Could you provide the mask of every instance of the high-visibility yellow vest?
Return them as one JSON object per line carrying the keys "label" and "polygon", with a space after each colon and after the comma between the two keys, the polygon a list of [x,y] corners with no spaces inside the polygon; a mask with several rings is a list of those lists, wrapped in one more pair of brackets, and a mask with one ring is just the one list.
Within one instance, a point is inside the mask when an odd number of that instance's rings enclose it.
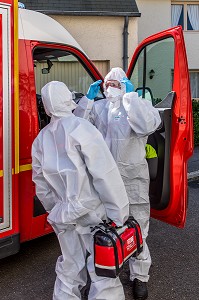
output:
{"label": "high-visibility yellow vest", "polygon": [[146,152],[146,159],[149,159],[157,157],[157,153],[155,149],[149,144],[146,144],[145,148]]}

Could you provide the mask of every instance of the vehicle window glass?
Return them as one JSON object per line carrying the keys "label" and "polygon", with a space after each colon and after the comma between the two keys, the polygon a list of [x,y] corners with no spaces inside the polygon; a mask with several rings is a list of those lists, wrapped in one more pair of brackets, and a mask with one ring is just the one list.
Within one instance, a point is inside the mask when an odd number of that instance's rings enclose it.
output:
{"label": "vehicle window glass", "polygon": [[[33,53],[34,66],[34,70],[36,89],[36,96],[38,116],[39,128],[40,129],[44,128],[50,121],[50,118],[45,112],[41,97],[41,90],[43,86],[47,83],[51,81],[60,81],[65,83],[71,92],[73,92],[73,100],[77,103],[87,92],[91,83],[94,81],[90,74],[77,57],[71,53],[64,50],[54,48],[42,47],[37,47]],[[103,94],[99,90],[97,97],[94,99],[97,100],[103,98]]]}
{"label": "vehicle window glass", "polygon": [[154,105],[164,99],[167,95],[172,89],[173,74],[174,66],[174,42],[173,38],[167,38],[154,43],[150,44],[143,48],[139,55],[135,65],[130,79],[134,85],[134,87],[138,94],[151,101]]}
{"label": "vehicle window glass", "polygon": [[[88,72],[77,58],[72,54],[66,51],[58,49],[53,49],[37,47],[33,53],[35,74],[36,88],[36,93],[39,94],[41,93],[41,88],[47,83],[53,80],[60,81],[64,82],[72,92],[75,92],[77,96],[85,95],[90,85],[94,81],[91,77]],[[99,92],[99,98],[103,98],[101,92]]]}

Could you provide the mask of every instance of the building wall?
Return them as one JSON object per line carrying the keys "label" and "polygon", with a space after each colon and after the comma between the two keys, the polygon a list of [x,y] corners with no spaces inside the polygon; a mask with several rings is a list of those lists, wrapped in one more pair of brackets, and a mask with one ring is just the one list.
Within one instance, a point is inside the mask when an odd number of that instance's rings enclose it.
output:
{"label": "building wall", "polygon": [[[123,67],[123,37],[124,17],[86,16],[66,16],[50,15],[66,28],[74,37],[87,54],[91,60],[96,61],[104,61],[104,65],[100,64],[99,66],[102,73],[108,69],[116,66]],[[130,17],[129,20],[129,36],[128,34],[129,42],[128,48],[129,58],[129,62],[132,55],[136,47],[138,42],[137,27],[137,18]]]}
{"label": "building wall", "polygon": [[[138,37],[139,43],[146,37],[155,33],[166,29],[171,27],[171,3],[174,1],[168,0],[136,0],[141,17],[138,20]],[[189,69],[199,70],[199,61],[198,57],[199,49],[199,31],[184,31],[184,35],[188,60]],[[188,2],[194,2],[192,1],[185,1]]]}
{"label": "building wall", "polygon": [[188,60],[189,69],[195,69],[199,70],[199,32],[186,31],[188,32],[184,32],[185,41],[186,45],[186,48]]}
{"label": "building wall", "polygon": [[138,20],[138,39],[140,43],[146,37],[168,28],[171,27],[171,10],[170,5],[171,1],[169,0],[136,0],[139,12],[141,13],[141,17]]}

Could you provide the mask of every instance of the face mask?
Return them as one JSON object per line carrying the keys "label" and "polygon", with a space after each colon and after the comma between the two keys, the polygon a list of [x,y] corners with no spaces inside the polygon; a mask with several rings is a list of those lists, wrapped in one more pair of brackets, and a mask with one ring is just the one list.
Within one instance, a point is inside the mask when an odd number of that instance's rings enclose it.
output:
{"label": "face mask", "polygon": [[121,96],[121,90],[120,89],[109,86],[107,90],[107,97],[113,98]]}

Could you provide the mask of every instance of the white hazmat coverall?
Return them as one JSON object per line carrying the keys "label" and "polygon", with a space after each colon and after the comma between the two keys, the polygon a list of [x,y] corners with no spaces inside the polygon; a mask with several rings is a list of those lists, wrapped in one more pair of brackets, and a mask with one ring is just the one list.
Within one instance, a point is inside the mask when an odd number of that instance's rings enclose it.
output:
{"label": "white hazmat coverall", "polygon": [[95,102],[89,99],[85,96],[79,101],[79,105],[75,110],[74,114],[83,118],[87,118],[92,123],[93,123],[102,134],[118,166],[119,170],[124,182],[130,204],[130,213],[140,224],[144,241],[143,246],[143,252],[136,258],[129,259],[130,277],[132,281],[136,278],[146,283],[149,278],[149,270],[151,263],[150,253],[146,242],[146,238],[148,234],[150,213],[149,192],[149,175],[147,162],[145,158],[145,146],[147,141],[147,137],[157,129],[161,122],[158,110],[152,106],[151,102],[138,96],[136,92],[125,93],[125,85],[121,83],[121,91],[113,87],[109,94],[109,89],[106,90],[106,83],[110,80],[117,80],[119,83],[126,76],[125,72],[120,68],[113,68],[107,75],[104,80],[104,87],[106,98]]}
{"label": "white hazmat coverall", "polygon": [[99,277],[95,275],[93,256],[93,237],[90,232],[90,228],[109,218],[119,226],[123,225],[129,214],[129,205],[124,185],[115,162],[100,132],[86,120],[76,117],[72,112],[76,104],[72,100],[72,95],[64,83],[53,81],[44,86],[41,93],[45,109],[51,120],[49,124],[40,131],[32,146],[32,157],[33,179],[36,185],[36,193],[45,208],[49,212],[48,219],[57,235],[63,254],[57,259],[56,270],[57,276],[54,289],[53,300],[66,300],[81,299],[80,289],[86,285],[87,279],[86,260],[87,252],[91,253],[87,260],[87,268],[91,278],[91,288],[89,294],[89,299],[102,299],[106,300],[125,299],[122,285],[119,279]]}

